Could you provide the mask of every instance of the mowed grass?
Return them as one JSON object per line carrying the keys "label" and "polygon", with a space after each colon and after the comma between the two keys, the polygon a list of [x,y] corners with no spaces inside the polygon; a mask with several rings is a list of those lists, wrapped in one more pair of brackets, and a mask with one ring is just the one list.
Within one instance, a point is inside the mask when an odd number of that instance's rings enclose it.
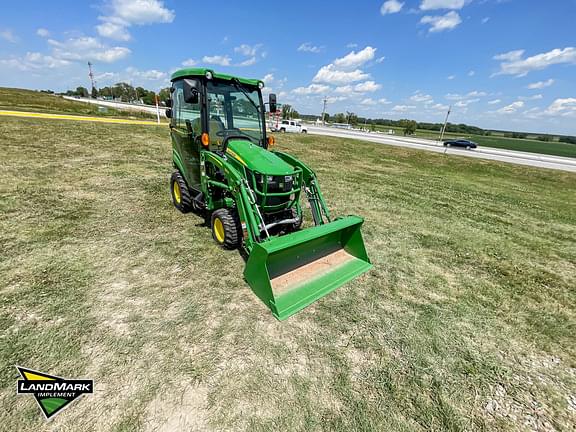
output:
{"label": "mowed grass", "polygon": [[[509,138],[498,133],[488,136],[471,134],[445,133],[444,140],[461,138],[471,140],[483,147],[487,147],[549,155],[576,158],[576,145],[556,141],[546,142],[535,139],[529,139]],[[439,140],[440,132],[420,129],[416,131],[415,137],[424,138],[435,140]],[[396,135],[402,135],[404,131],[400,128],[377,125],[377,130],[388,132],[389,129],[394,130]]]}
{"label": "mowed grass", "polygon": [[[327,137],[281,135],[278,148],[291,152],[316,169],[327,201],[334,215],[359,214],[366,218],[362,235],[375,268],[282,323],[275,320],[242,280],[243,260],[237,252],[218,249],[199,216],[179,214],[171,205],[168,187],[172,158],[167,128],[11,119],[0,119],[0,424],[2,430],[249,430],[366,430],[571,430],[576,422],[576,247],[576,175]],[[32,397],[15,395],[16,364],[69,378],[93,378],[96,389],[46,424]]]}
{"label": "mowed grass", "polygon": [[0,110],[36,112],[66,114],[70,114],[96,116],[106,116],[136,118],[149,118],[156,117],[148,113],[136,111],[124,111],[106,107],[101,111],[97,105],[74,100],[65,99],[61,96],[44,93],[38,91],[22,89],[0,87]]}

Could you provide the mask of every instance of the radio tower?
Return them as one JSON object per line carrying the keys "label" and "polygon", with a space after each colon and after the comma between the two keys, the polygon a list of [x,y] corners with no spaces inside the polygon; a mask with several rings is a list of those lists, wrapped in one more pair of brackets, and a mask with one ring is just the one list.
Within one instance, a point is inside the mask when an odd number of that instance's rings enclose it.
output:
{"label": "radio tower", "polygon": [[89,71],[89,75],[91,82],[91,91],[90,96],[91,98],[93,93],[94,94],[96,88],[96,84],[94,78],[94,76],[92,68],[92,63],[90,62],[88,62]]}

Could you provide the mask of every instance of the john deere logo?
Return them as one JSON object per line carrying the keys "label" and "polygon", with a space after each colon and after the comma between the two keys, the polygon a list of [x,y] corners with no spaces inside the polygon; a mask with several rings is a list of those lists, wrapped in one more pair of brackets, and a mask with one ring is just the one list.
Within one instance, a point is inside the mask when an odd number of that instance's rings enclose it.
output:
{"label": "john deere logo", "polygon": [[93,393],[93,380],[73,379],[67,379],[28,369],[16,366],[22,378],[17,381],[17,394],[33,394],[41,410],[47,419],[52,417],[81,395],[87,393]]}

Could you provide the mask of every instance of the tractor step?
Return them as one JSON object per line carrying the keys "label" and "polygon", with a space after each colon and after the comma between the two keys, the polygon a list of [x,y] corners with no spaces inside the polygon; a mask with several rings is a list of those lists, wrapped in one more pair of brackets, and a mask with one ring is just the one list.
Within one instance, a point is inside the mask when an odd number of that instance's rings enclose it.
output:
{"label": "tractor step", "polygon": [[348,216],[329,223],[271,239],[254,245],[247,262],[244,275],[248,283],[257,296],[270,308],[274,316],[280,320],[285,319],[322,297],[368,270],[372,267],[366,253],[360,230],[363,219],[356,216]]}

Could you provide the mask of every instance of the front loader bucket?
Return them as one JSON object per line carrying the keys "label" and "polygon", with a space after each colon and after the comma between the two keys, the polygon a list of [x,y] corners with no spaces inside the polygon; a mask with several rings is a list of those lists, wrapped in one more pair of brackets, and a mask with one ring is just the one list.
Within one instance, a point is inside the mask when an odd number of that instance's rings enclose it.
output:
{"label": "front loader bucket", "polygon": [[245,278],[254,292],[271,310],[274,316],[281,321],[285,319],[359,275],[369,270],[372,266],[366,253],[360,230],[363,219],[356,216],[348,216],[329,223],[300,231],[255,244],[248,259],[244,273]]}

